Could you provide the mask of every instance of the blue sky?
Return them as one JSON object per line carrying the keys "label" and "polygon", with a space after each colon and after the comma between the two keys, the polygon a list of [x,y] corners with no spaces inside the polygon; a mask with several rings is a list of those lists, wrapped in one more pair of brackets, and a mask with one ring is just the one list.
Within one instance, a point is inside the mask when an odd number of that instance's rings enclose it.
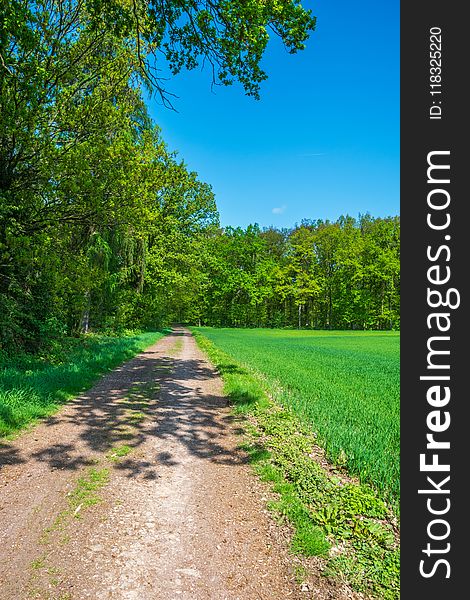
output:
{"label": "blue sky", "polygon": [[211,76],[209,69],[183,73],[168,82],[168,89],[179,97],[173,102],[178,112],[169,111],[152,100],[149,104],[150,113],[159,126],[170,149],[177,150],[190,169],[198,172],[200,178],[212,185],[223,225],[244,226],[256,222],[262,226],[290,227],[304,218],[334,220],[342,214],[357,215],[368,212],[375,218],[399,214],[399,1],[393,0],[352,2],[344,0],[303,1],[317,18],[317,27],[308,41],[306,51],[290,56],[275,38],[268,47],[263,64],[270,77],[262,85],[260,102],[245,96],[240,86],[210,88]]}

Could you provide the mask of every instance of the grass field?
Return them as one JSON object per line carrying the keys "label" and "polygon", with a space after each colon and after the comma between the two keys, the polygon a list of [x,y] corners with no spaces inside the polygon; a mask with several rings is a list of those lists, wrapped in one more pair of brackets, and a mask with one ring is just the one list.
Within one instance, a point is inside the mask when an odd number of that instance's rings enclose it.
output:
{"label": "grass field", "polygon": [[315,331],[217,329],[216,328],[194,328],[237,362],[263,376],[270,392],[285,406],[289,406],[316,433],[330,460],[345,466],[351,474],[358,475],[361,481],[371,484],[397,507],[399,499],[399,332]]}
{"label": "grass field", "polygon": [[38,419],[51,414],[57,410],[59,406],[78,393],[90,387],[100,375],[134,356],[163,336],[162,332],[149,332],[136,335],[117,337],[109,337],[101,335],[93,335],[77,340],[66,340],[61,348],[47,358],[22,356],[0,364],[0,436],[12,434]]}
{"label": "grass field", "polygon": [[[324,575],[347,584],[370,599],[397,600],[400,596],[399,458],[399,389],[399,338],[397,333],[361,332],[318,332],[275,330],[249,330],[193,328],[198,343],[219,371],[224,381],[224,392],[230,399],[244,435],[243,447],[255,471],[263,480],[270,483],[276,496],[268,505],[279,522],[288,522],[292,528],[291,551],[303,557],[318,556]],[[324,462],[324,452],[318,449],[319,440],[327,450],[330,460],[359,475],[360,481],[347,475],[343,469]]]}

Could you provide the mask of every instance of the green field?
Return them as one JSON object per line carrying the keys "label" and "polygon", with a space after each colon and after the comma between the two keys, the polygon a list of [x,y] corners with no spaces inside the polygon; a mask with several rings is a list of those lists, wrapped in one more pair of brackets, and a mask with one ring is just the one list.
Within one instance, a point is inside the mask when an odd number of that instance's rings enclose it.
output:
{"label": "green field", "polygon": [[303,331],[260,329],[220,329],[194,328],[240,364],[263,375],[268,389],[283,405],[291,407],[316,433],[330,460],[344,465],[351,474],[358,475],[362,482],[370,483],[396,506],[400,497],[399,484],[399,332],[331,331]]}

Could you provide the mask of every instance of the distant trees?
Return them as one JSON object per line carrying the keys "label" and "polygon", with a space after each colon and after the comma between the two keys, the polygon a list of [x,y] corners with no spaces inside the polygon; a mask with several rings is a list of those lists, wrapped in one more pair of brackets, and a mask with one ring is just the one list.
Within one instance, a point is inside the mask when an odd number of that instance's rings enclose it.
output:
{"label": "distant trees", "polygon": [[210,252],[202,266],[206,279],[203,301],[198,311],[204,324],[223,326],[247,326],[333,328],[386,329],[399,327],[399,256],[400,242],[398,217],[380,219],[365,215],[356,220],[351,217],[342,217],[333,223],[328,221],[306,221],[292,230],[261,229],[256,225],[250,225],[246,230],[230,227],[220,230],[206,241]]}

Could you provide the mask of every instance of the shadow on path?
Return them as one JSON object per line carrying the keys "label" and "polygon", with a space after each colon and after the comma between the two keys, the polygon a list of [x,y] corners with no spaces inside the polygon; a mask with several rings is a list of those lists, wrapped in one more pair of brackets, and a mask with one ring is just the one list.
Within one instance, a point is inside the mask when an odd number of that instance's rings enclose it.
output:
{"label": "shadow on path", "polygon": [[[0,467],[25,463],[44,463],[52,470],[76,471],[93,464],[104,454],[109,457],[113,451],[123,446],[128,446],[130,455],[115,461],[113,467],[131,477],[142,477],[149,480],[158,478],[158,466],[170,467],[177,464],[173,458],[172,446],[182,443],[191,455],[217,463],[231,465],[245,462],[245,457],[224,444],[229,422],[235,419],[220,413],[227,405],[227,399],[220,394],[221,386],[216,373],[203,358],[189,332],[177,329],[154,346],[107,375],[90,390],[74,399],[60,412],[49,418],[15,442],[0,444]],[[155,456],[150,460],[146,451],[147,460],[139,459],[139,452],[132,452],[153,441],[160,440],[155,446]],[[180,356],[172,357],[172,346],[181,346],[181,337],[184,344]],[[33,443],[21,443],[32,435]]]}

